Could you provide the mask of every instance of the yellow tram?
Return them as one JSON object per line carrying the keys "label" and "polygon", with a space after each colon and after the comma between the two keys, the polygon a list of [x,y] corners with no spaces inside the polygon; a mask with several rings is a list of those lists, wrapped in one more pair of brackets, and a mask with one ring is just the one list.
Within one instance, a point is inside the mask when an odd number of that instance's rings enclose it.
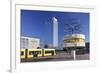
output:
{"label": "yellow tram", "polygon": [[26,55],[25,50],[26,49],[21,49],[20,53],[20,57],[21,59],[25,58],[25,53]]}
{"label": "yellow tram", "polygon": [[44,49],[43,52],[43,56],[52,56],[56,55],[55,50],[56,49]]}
{"label": "yellow tram", "polygon": [[28,58],[39,57],[52,56],[56,55],[55,50],[56,49],[21,49],[20,52],[20,58],[23,59]]}
{"label": "yellow tram", "polygon": [[28,49],[27,56],[27,58],[30,58],[42,56],[42,49]]}

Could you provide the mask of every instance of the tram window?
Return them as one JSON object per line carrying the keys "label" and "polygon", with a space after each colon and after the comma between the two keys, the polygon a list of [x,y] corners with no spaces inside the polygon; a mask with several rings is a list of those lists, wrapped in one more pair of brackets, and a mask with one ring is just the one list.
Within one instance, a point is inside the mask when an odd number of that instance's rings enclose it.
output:
{"label": "tram window", "polygon": [[24,52],[21,52],[21,55],[24,55]]}
{"label": "tram window", "polygon": [[55,51],[45,51],[45,53],[53,53]]}
{"label": "tram window", "polygon": [[35,53],[40,54],[42,53],[39,51],[35,51]]}
{"label": "tram window", "polygon": [[31,51],[30,50],[29,55],[32,55],[33,51]]}
{"label": "tram window", "polygon": [[41,51],[34,51],[31,53],[36,54],[41,54]]}

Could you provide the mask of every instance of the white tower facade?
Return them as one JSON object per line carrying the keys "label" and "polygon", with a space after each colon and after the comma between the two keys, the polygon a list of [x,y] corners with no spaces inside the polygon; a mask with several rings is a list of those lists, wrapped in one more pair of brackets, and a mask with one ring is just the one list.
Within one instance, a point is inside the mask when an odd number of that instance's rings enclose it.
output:
{"label": "white tower facade", "polygon": [[57,18],[53,17],[53,47],[58,47],[58,22]]}

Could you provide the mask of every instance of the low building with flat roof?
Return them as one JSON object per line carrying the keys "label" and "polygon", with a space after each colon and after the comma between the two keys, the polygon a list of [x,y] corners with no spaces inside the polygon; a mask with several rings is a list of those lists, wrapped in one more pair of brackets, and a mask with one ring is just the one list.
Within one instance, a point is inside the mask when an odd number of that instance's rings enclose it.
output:
{"label": "low building with flat roof", "polygon": [[81,34],[73,34],[69,35],[65,35],[63,39],[63,46],[62,44],[63,48],[68,48],[75,47],[79,48],[77,47],[85,47],[85,35]]}
{"label": "low building with flat roof", "polygon": [[36,48],[40,47],[40,39],[36,38],[31,37],[33,38],[29,37],[26,37],[22,36],[21,35],[20,44],[21,49],[38,49]]}

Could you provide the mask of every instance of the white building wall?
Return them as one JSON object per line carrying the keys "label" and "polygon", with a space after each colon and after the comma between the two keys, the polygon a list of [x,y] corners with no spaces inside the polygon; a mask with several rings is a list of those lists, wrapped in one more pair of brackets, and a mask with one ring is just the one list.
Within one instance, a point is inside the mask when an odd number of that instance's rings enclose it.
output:
{"label": "white building wall", "polygon": [[28,38],[22,38],[21,36],[20,43],[20,48],[22,49],[25,48],[23,49],[28,49]]}
{"label": "white building wall", "polygon": [[35,48],[40,47],[40,39],[36,38],[25,37],[21,37],[21,44],[20,45],[21,49],[37,49]]}
{"label": "white building wall", "polygon": [[37,49],[35,48],[40,47],[40,39],[34,38],[30,38],[28,42],[29,49],[34,49],[32,48]]}

